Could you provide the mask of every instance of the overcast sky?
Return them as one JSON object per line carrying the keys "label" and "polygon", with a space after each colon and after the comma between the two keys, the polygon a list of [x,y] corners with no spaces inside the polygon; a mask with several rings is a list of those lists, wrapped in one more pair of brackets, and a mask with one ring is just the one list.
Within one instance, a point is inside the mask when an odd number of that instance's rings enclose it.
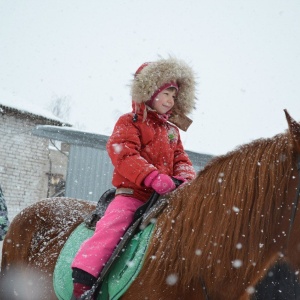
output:
{"label": "overcast sky", "polygon": [[224,154],[237,146],[262,137],[270,137],[285,130],[287,126],[283,111],[285,107],[296,120],[300,120],[300,0],[150,0],[115,0],[111,1],[93,0],[0,0],[0,99],[11,98],[46,108],[52,100],[58,97],[66,97],[72,104],[70,122],[83,124],[88,131],[109,135],[118,117],[132,109],[129,86],[134,71],[144,62],[156,60],[159,56],[166,57],[172,55],[189,63],[197,75],[197,110],[190,116],[194,121],[187,133],[182,133],[182,139],[187,150],[212,154]]}

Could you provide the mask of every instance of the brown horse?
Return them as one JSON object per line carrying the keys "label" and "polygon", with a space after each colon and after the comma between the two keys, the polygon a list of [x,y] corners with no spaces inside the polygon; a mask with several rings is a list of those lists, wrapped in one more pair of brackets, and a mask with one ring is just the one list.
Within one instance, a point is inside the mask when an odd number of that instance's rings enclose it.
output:
{"label": "brown horse", "polygon": [[[156,226],[145,260],[142,270],[122,299],[163,299],[167,300],[182,299],[250,299],[253,295],[255,285],[263,278],[270,266],[283,257],[296,269],[300,268],[300,217],[297,213],[294,221],[292,216],[298,209],[296,205],[298,180],[297,163],[300,156],[300,124],[294,121],[286,111],[289,130],[272,138],[256,140],[210,162],[191,183],[170,194],[168,206],[157,219]],[[52,286],[52,276],[56,260],[65,241],[75,227],[83,220],[82,217],[94,209],[94,205],[73,199],[57,198],[39,202],[21,212],[13,221],[4,242],[3,250],[2,271],[4,276],[1,282],[10,282],[16,280],[7,274],[10,270],[17,269],[18,278],[29,278],[32,271],[39,273],[29,284],[13,285],[13,294],[29,294],[28,299],[56,299]]]}

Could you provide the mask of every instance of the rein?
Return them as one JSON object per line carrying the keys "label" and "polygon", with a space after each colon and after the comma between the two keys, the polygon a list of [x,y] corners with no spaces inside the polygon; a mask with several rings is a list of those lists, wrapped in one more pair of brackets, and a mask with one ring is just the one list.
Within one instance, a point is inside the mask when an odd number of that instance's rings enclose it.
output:
{"label": "rein", "polygon": [[[296,192],[295,199],[292,203],[292,209],[289,226],[288,233],[287,241],[287,245],[288,245],[290,238],[290,237],[295,220],[299,202],[300,192],[300,156],[298,153],[297,159],[297,163],[296,163],[298,175],[298,182]],[[204,297],[205,295],[205,300],[209,300],[209,299],[206,287],[204,282],[202,278],[200,278],[201,283],[203,291]]]}

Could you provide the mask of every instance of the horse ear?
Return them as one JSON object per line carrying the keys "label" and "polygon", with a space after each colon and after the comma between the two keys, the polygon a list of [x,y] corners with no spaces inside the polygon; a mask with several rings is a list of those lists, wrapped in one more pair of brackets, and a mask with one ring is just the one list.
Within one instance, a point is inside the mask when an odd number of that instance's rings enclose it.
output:
{"label": "horse ear", "polygon": [[295,150],[299,153],[300,153],[300,124],[293,119],[289,114],[285,108],[284,110],[289,128],[290,135],[292,139]]}

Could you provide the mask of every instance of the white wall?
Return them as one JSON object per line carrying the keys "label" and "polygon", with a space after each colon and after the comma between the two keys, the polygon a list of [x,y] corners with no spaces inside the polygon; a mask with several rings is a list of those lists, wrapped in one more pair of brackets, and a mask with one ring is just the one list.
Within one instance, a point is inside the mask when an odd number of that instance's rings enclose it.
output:
{"label": "white wall", "polygon": [[25,118],[21,115],[3,114],[0,117],[0,182],[4,195],[8,209],[9,219],[11,220],[16,214],[29,205],[47,196],[47,179],[46,172],[48,172],[48,140],[36,137],[31,134],[32,128],[36,126],[37,120],[29,117]]}

